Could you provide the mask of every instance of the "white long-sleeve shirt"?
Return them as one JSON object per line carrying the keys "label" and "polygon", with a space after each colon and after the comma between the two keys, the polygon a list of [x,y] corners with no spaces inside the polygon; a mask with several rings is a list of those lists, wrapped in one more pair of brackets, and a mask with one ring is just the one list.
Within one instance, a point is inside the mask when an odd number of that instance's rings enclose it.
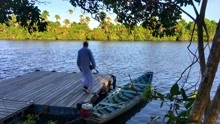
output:
{"label": "white long-sleeve shirt", "polygon": [[82,79],[83,85],[89,87],[87,88],[92,88],[93,84],[92,72],[91,71],[89,66],[90,66],[91,64],[92,68],[96,68],[96,64],[92,53],[91,50],[86,47],[81,48],[78,52],[77,61],[77,65],[80,69],[82,73]]}

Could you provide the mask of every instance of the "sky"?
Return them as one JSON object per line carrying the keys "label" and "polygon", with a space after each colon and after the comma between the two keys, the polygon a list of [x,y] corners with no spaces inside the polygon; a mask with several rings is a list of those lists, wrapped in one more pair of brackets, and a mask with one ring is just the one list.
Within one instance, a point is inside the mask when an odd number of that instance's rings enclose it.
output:
{"label": "sky", "polygon": [[[61,23],[64,19],[68,19],[72,22],[79,22],[79,16],[82,14],[86,16],[90,17],[91,20],[89,26],[91,27],[89,28],[94,28],[98,26],[99,23],[93,19],[92,18],[90,15],[91,14],[86,14],[79,8],[75,8],[67,1],[69,0],[44,0],[48,2],[47,4],[37,4],[37,5],[41,11],[47,10],[48,11],[50,16],[48,20],[55,21],[55,15],[58,15],[62,18]],[[209,0],[207,5],[206,12],[206,18],[210,19],[211,20],[215,20],[217,23],[220,18],[220,0]],[[195,15],[193,10],[191,6],[189,6],[183,9],[194,16],[192,17],[195,17]],[[181,16],[187,21],[191,21],[191,19],[184,14]],[[73,14],[71,16],[68,11],[69,9],[73,10]],[[198,4],[194,4],[199,8]],[[115,16],[111,16],[114,18],[111,20],[114,20]]]}

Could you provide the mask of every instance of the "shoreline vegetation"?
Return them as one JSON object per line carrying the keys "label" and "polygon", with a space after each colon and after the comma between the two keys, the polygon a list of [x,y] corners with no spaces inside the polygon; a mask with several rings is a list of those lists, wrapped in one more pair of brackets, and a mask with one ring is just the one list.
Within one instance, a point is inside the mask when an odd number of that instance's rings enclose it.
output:
{"label": "shoreline vegetation", "polygon": [[[104,22],[100,22],[99,27],[92,29],[89,28],[89,21],[90,21],[89,17],[80,16],[80,20],[78,23],[74,22],[70,22],[70,20],[66,19],[61,23],[59,20],[58,15],[56,15],[56,22],[48,21],[48,17],[44,17],[46,21],[47,25],[47,30],[43,32],[38,32],[37,30],[31,33],[25,28],[20,26],[16,20],[16,16],[14,15],[8,24],[0,23],[0,40],[42,40],[46,41],[63,40],[76,40],[80,41],[84,40],[107,41],[190,41],[192,32],[193,30],[194,22],[187,22],[183,19],[177,22],[176,28],[175,35],[171,36],[155,37],[152,36],[152,30],[146,29],[141,26],[135,26],[133,30],[127,29],[125,25],[120,24],[116,21],[112,21],[111,19],[107,17]],[[205,19],[205,23],[206,23],[209,35],[209,41],[212,41],[218,23],[212,20]],[[197,32],[195,32],[192,38],[192,41],[197,41]],[[207,35],[204,35],[205,39],[207,39]],[[45,11],[41,14],[43,15]]]}

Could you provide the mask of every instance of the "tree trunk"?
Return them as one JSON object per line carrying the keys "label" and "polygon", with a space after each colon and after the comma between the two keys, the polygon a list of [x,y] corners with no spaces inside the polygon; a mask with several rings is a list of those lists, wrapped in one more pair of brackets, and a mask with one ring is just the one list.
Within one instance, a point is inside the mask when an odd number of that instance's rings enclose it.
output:
{"label": "tree trunk", "polygon": [[[189,117],[190,120],[198,122],[201,122],[204,111],[209,100],[209,95],[213,81],[209,80],[209,78],[211,79],[210,77],[206,78],[204,76],[208,74],[204,71],[208,71],[207,70],[205,67],[205,60],[203,38],[203,32],[204,20],[206,8],[208,0],[202,0],[202,4],[201,8],[200,15],[197,16],[197,20],[196,21],[198,28],[198,49],[199,53],[200,69],[202,77],[202,79],[198,90],[198,94],[197,95],[194,103],[190,114]],[[209,81],[209,84],[208,82]]]}
{"label": "tree trunk", "polygon": [[219,85],[216,93],[213,100],[212,101],[211,105],[208,111],[207,116],[205,116],[204,123],[205,124],[216,124],[216,120],[217,121],[220,110],[220,85]]}
{"label": "tree trunk", "polygon": [[198,33],[198,47],[199,57],[200,67],[201,75],[204,73],[205,69],[205,60],[204,49],[204,45],[203,41],[204,43],[203,36],[203,24],[204,26],[202,18],[199,16],[197,20],[197,27],[198,31],[197,29]]}
{"label": "tree trunk", "polygon": [[198,44],[199,54],[199,58],[200,64],[201,74],[203,74],[205,70],[205,62],[206,64],[205,60],[204,47],[203,41],[204,43],[203,35],[203,31],[204,21],[206,8],[208,0],[202,0],[202,4],[200,12],[200,14],[197,18],[197,27],[198,31],[197,29],[198,33]]}
{"label": "tree trunk", "polygon": [[[208,110],[208,113],[206,115],[204,120],[204,124],[215,124],[218,118],[218,117],[220,110],[220,85],[219,85],[215,95]],[[220,22],[219,20],[218,27],[218,28],[214,38],[213,44],[211,49],[210,58],[209,56],[210,60],[209,58],[208,63],[207,65],[209,65],[214,68],[218,68],[218,67],[220,60]],[[211,72],[214,73],[215,75],[215,72]]]}
{"label": "tree trunk", "polygon": [[[205,71],[200,84],[198,92],[189,117],[190,120],[198,122],[202,122],[201,121],[203,114],[205,108],[208,100],[207,98],[209,97],[211,88],[213,83],[214,78],[217,70],[220,59],[220,27],[219,29],[220,21],[218,27],[218,28],[215,36],[213,42],[212,46],[208,60],[207,64],[205,68]],[[212,104],[214,104],[213,102]]]}

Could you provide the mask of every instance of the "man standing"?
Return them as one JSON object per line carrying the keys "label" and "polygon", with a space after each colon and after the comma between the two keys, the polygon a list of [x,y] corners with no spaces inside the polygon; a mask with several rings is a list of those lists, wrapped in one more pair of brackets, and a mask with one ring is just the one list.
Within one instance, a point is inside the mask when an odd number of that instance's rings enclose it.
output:
{"label": "man standing", "polygon": [[93,82],[92,71],[90,70],[95,69],[96,66],[95,61],[93,55],[91,51],[88,47],[89,45],[87,41],[86,41],[84,42],[83,43],[83,48],[82,48],[78,51],[77,62],[77,66],[78,66],[80,70],[82,75],[83,89],[86,93],[90,93],[89,92],[93,86]]}

